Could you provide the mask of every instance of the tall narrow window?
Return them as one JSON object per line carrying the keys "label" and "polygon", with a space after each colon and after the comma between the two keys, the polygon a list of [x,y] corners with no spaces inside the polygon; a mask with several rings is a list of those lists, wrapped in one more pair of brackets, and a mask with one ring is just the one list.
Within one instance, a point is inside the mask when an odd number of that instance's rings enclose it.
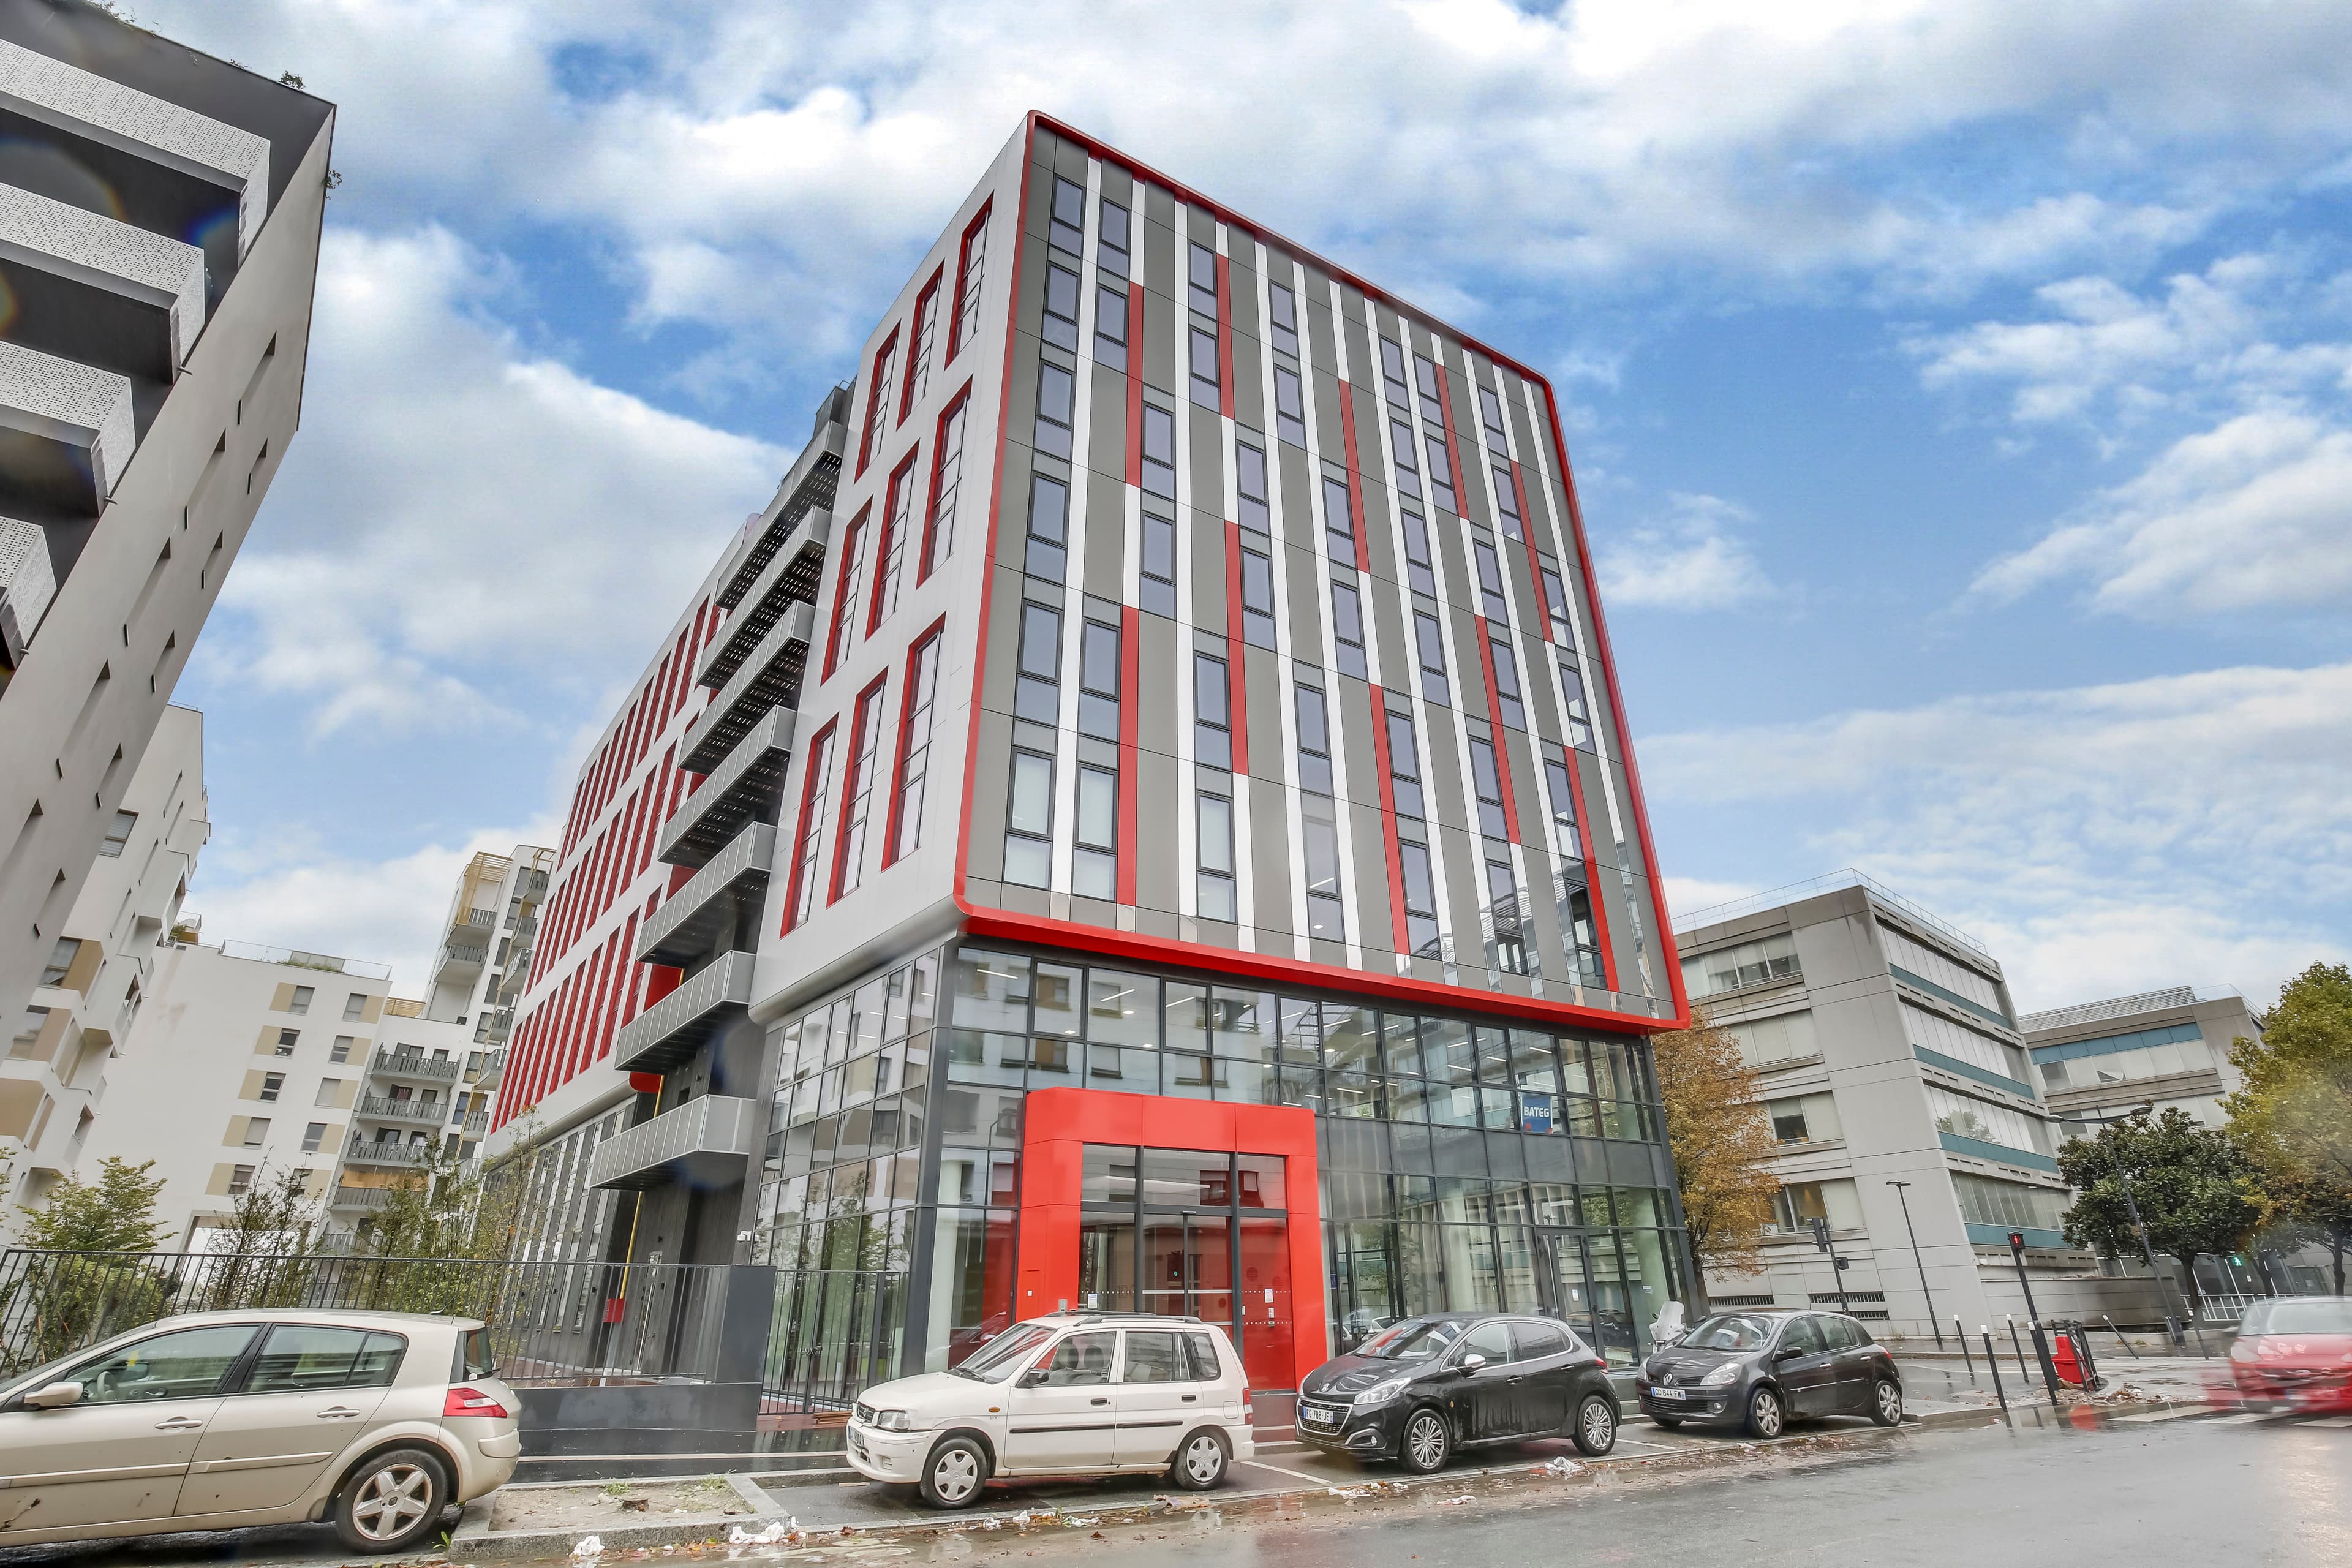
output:
{"label": "tall narrow window", "polygon": [[1192,310],[1212,317],[1216,316],[1218,307],[1216,255],[1213,248],[1192,241],[1189,246],[1188,261],[1188,302]]}
{"label": "tall narrow window", "polygon": [[1192,403],[1214,411],[1222,411],[1219,368],[1218,341],[1214,331],[1195,324],[1189,331],[1189,388]]}
{"label": "tall narrow window", "polygon": [[866,630],[868,635],[897,608],[913,494],[917,488],[916,454],[912,451],[889,479],[882,532],[877,552],[877,574],[875,600],[868,616]]}
{"label": "tall narrow window", "polygon": [[1264,533],[1270,533],[1271,528],[1267,470],[1265,455],[1259,447],[1237,440],[1235,447],[1236,468],[1237,520],[1242,526]]}
{"label": "tall narrow window", "polygon": [[1302,684],[1295,688],[1295,710],[1297,730],[1299,788],[1316,794],[1330,796],[1335,791],[1325,692]]}
{"label": "tall narrow window", "polygon": [[1141,519],[1141,548],[1139,559],[1139,585],[1142,609],[1171,618],[1176,613],[1176,558],[1175,525],[1172,520],[1146,512]]}
{"label": "tall narrow window", "polygon": [[1398,343],[1384,337],[1380,340],[1384,389],[1387,400],[1393,407],[1402,410],[1409,416],[1412,405],[1407,384],[1403,353]]}
{"label": "tall narrow window", "polygon": [[893,808],[893,839],[888,858],[892,863],[919,848],[922,840],[929,748],[933,724],[939,657],[942,633],[935,629],[924,637],[909,657],[901,726],[896,800]]}
{"label": "tall narrow window", "polygon": [[1125,371],[1128,366],[1127,353],[1129,297],[1125,288],[1108,283],[1097,285],[1094,355],[1098,362],[1115,370]]}
{"label": "tall narrow window", "polygon": [[1568,861],[1580,862],[1583,857],[1574,807],[1574,798],[1569,767],[1565,761],[1548,757],[1545,761],[1548,790],[1550,798],[1555,851]]}
{"label": "tall narrow window", "polygon": [[1418,511],[1407,509],[1401,513],[1409,583],[1413,591],[1433,596],[1437,591],[1433,571],[1433,563],[1426,521]]}
{"label": "tall narrow window", "polygon": [[1427,957],[1443,956],[1437,919],[1433,865],[1428,848],[1422,843],[1404,839],[1399,845],[1403,899],[1407,918],[1407,941],[1413,955]]}
{"label": "tall narrow window", "polygon": [[1580,672],[1564,658],[1559,664],[1566,721],[1570,743],[1578,748],[1593,749],[1593,737],[1590,726],[1585,690]]}
{"label": "tall narrow window", "polygon": [[1484,438],[1488,450],[1497,458],[1508,461],[1508,445],[1500,399],[1494,388],[1482,384],[1478,388]]}
{"label": "tall narrow window", "polygon": [[1522,974],[1528,973],[1525,937],[1525,909],[1517,889],[1515,870],[1507,857],[1490,853],[1485,863],[1489,923],[1492,933],[1489,950],[1490,965],[1501,972]]}
{"label": "tall narrow window", "polygon": [[1232,766],[1230,698],[1227,660],[1196,651],[1193,663],[1193,690],[1195,719],[1194,756],[1202,764],[1229,770]]}
{"label": "tall narrow window", "polygon": [[1515,541],[1525,539],[1525,529],[1517,503],[1516,484],[1507,461],[1496,458],[1490,466],[1496,496],[1502,531],[1507,537]]}
{"label": "tall narrow window", "polygon": [[986,226],[992,206],[985,204],[967,229],[961,245],[956,291],[956,317],[950,331],[948,358],[950,362],[977,334],[985,265]]}
{"label": "tall narrow window", "polygon": [[1573,647],[1573,640],[1570,629],[1567,591],[1561,574],[1556,566],[1546,561],[1541,564],[1540,574],[1546,610],[1551,626],[1553,640],[1565,647]]}
{"label": "tall narrow window", "polygon": [[1081,286],[1076,273],[1055,263],[1047,267],[1040,331],[1045,342],[1076,353],[1078,341],[1078,310]]}
{"label": "tall narrow window", "polygon": [[1025,601],[1022,607],[1014,710],[1017,718],[1050,726],[1057,723],[1059,712],[1060,613],[1050,606]]}
{"label": "tall narrow window", "polygon": [[856,624],[860,589],[866,569],[870,509],[862,509],[850,524],[845,543],[834,618],[828,638],[824,671],[827,678],[837,668],[853,638]]}
{"label": "tall narrow window", "polygon": [[1429,356],[1416,354],[1414,358],[1417,383],[1421,397],[1430,416],[1435,418],[1437,410],[1443,405],[1436,365]]}
{"label": "tall narrow window", "polygon": [[1049,243],[1074,257],[1082,257],[1085,197],[1083,186],[1066,178],[1056,176],[1055,180],[1049,224]]}
{"label": "tall narrow window", "polygon": [[1176,493],[1175,422],[1173,413],[1148,403],[1142,408],[1141,486],[1146,491],[1172,500]]}
{"label": "tall narrow window", "polygon": [[1459,502],[1452,480],[1452,474],[1445,437],[1436,429],[1424,427],[1424,447],[1428,461],[1428,481],[1433,500],[1446,510],[1460,513]]}
{"label": "tall narrow window", "polygon": [[1114,626],[1089,619],[1082,624],[1079,666],[1078,728],[1081,733],[1116,742],[1120,737],[1121,655],[1121,630]]}
{"label": "tall narrow window", "polygon": [[1297,358],[1300,354],[1297,327],[1297,303],[1293,289],[1282,284],[1269,284],[1269,310],[1271,342],[1275,349]]}
{"label": "tall narrow window", "polygon": [[795,834],[796,847],[784,927],[788,931],[800,927],[814,913],[818,871],[821,864],[835,731],[829,722],[809,751],[800,816]]}
{"label": "tall narrow window", "polygon": [[1081,765],[1077,772],[1072,890],[1077,896],[1115,900],[1117,894],[1117,815],[1118,780],[1115,772],[1099,766]]}
{"label": "tall narrow window", "polygon": [[1097,263],[1102,271],[1125,279],[1129,273],[1129,211],[1126,206],[1106,200],[1099,205],[1099,229],[1097,240]]}
{"label": "tall narrow window", "polygon": [[1305,866],[1308,930],[1310,937],[1342,942],[1346,937],[1339,846],[1335,823],[1328,816],[1328,806],[1319,801],[1305,803],[1301,820]]}
{"label": "tall narrow window", "polygon": [[1412,426],[1402,418],[1391,417],[1388,423],[1392,457],[1395,464],[1397,487],[1403,495],[1418,498],[1422,495],[1420,477],[1413,448]]}
{"label": "tall narrow window", "polygon": [[1357,558],[1349,487],[1345,481],[1326,473],[1322,481],[1327,552],[1330,559],[1347,567],[1355,568],[1361,564]]}
{"label": "tall narrow window", "polygon": [[913,318],[907,372],[898,417],[902,424],[915,405],[927,396],[937,324],[941,274],[936,271],[918,297]]}
{"label": "tall narrow window", "polygon": [[1491,740],[1473,736],[1468,742],[1480,833],[1495,839],[1508,839],[1508,828],[1503,807],[1501,782],[1496,752]]}
{"label": "tall narrow window", "polygon": [[1360,596],[1357,588],[1350,584],[1335,581],[1331,586],[1334,637],[1338,668],[1344,673],[1361,679],[1370,679],[1362,622]]}
{"label": "tall narrow window", "polygon": [[1410,715],[1391,711],[1385,713],[1392,797],[1396,813],[1402,816],[1423,820],[1426,814],[1418,758],[1415,727]]}
{"label": "tall narrow window", "polygon": [[1231,922],[1238,921],[1232,801],[1227,797],[1203,793],[1196,796],[1196,832],[1198,860],[1196,884],[1199,918]]}
{"label": "tall narrow window", "polygon": [[1508,606],[1498,554],[1494,545],[1486,539],[1473,537],[1473,556],[1481,595],[1482,612],[1486,618],[1498,624],[1507,625],[1509,621]]}
{"label": "tall narrow window", "polygon": [[1246,546],[1239,551],[1240,584],[1244,637],[1250,645],[1270,649],[1276,647],[1274,581],[1270,555]]}
{"label": "tall narrow window", "polygon": [[842,826],[836,846],[830,901],[835,900],[862,884],[871,799],[880,739],[886,678],[877,678],[858,698],[854,710],[850,737]]}
{"label": "tall narrow window", "polygon": [[1016,749],[1013,753],[1004,858],[1004,878],[1007,882],[1039,888],[1049,887],[1051,872],[1054,758],[1034,752]]}
{"label": "tall narrow window", "polygon": [[1306,444],[1302,385],[1297,372],[1277,365],[1275,371],[1276,435],[1281,441],[1303,447]]}
{"label": "tall narrow window", "polygon": [[1075,409],[1075,379],[1070,370],[1042,361],[1039,365],[1037,408],[1034,432],[1034,446],[1040,451],[1066,459],[1072,458]]}
{"label": "tall narrow window", "polygon": [[1030,574],[1058,583],[1064,581],[1066,570],[1068,488],[1061,479],[1041,473],[1032,474],[1024,569]]}
{"label": "tall narrow window", "polygon": [[1561,900],[1563,935],[1570,957],[1584,986],[1600,987],[1605,984],[1589,890],[1581,885],[1570,886],[1565,899]]}
{"label": "tall narrow window", "polygon": [[941,417],[935,447],[932,494],[926,520],[921,574],[926,578],[951,555],[960,487],[961,449],[969,402],[969,393],[960,394]]}
{"label": "tall narrow window", "polygon": [[1426,612],[1415,611],[1414,616],[1415,642],[1423,692],[1427,700],[1450,707],[1451,698],[1441,631],[1436,618]]}
{"label": "tall narrow window", "polygon": [[1490,629],[1488,635],[1501,721],[1508,727],[1524,731],[1528,728],[1515,650],[1507,637]]}
{"label": "tall narrow window", "polygon": [[888,411],[892,408],[895,357],[898,342],[898,333],[895,329],[877,353],[871,373],[871,390],[856,466],[856,473],[861,476],[866,468],[879,433],[887,428]]}

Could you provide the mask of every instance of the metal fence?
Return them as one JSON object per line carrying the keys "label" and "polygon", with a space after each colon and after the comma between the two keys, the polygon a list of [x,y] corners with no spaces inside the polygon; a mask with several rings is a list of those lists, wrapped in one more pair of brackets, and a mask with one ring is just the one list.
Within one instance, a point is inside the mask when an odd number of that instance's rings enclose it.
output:
{"label": "metal fence", "polygon": [[281,1309],[419,1311],[481,1318],[489,1326],[502,1376],[521,1386],[711,1380],[718,1367],[729,1266],[640,1265],[268,1253],[93,1253],[11,1249],[0,1254],[0,1374],[14,1374],[169,1315],[205,1310]]}
{"label": "metal fence", "polygon": [[902,1273],[866,1270],[810,1269],[779,1271],[776,1320],[772,1330],[764,1384],[771,1411],[804,1412],[847,1409],[863,1388],[900,1376],[908,1277]]}

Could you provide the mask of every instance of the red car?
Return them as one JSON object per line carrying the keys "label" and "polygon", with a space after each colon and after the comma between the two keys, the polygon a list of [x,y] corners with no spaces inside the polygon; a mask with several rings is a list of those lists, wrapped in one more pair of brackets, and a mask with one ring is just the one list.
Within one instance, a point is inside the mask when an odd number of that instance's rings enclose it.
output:
{"label": "red car", "polygon": [[2287,1297],[2256,1301],[2247,1308],[2230,1357],[2238,1394],[2250,1406],[2313,1411],[2352,1411],[2352,1297]]}

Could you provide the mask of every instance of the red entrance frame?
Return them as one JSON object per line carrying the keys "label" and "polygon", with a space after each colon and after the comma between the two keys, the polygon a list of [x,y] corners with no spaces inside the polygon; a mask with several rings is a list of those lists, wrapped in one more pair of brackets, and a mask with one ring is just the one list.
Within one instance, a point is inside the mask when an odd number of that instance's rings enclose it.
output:
{"label": "red entrance frame", "polygon": [[1314,1113],[1300,1107],[1271,1107],[1066,1088],[1032,1090],[1024,1100],[1014,1319],[1035,1317],[1078,1300],[1081,1184],[1086,1143],[1278,1156],[1285,1161],[1294,1348],[1289,1389],[1326,1359],[1328,1333],[1324,1286],[1318,1168]]}

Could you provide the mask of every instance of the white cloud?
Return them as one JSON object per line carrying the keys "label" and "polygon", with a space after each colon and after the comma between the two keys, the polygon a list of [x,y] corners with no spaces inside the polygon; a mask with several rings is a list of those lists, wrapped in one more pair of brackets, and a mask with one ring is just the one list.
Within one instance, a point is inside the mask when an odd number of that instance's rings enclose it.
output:
{"label": "white cloud", "polygon": [[1601,551],[1598,555],[1604,601],[1612,606],[1643,606],[1691,610],[1719,609],[1770,595],[1774,588],[1737,531],[1753,522],[1753,514],[1733,502],[1711,495],[1681,493],[1671,496],[1667,517],[1656,523],[1634,528]]}

